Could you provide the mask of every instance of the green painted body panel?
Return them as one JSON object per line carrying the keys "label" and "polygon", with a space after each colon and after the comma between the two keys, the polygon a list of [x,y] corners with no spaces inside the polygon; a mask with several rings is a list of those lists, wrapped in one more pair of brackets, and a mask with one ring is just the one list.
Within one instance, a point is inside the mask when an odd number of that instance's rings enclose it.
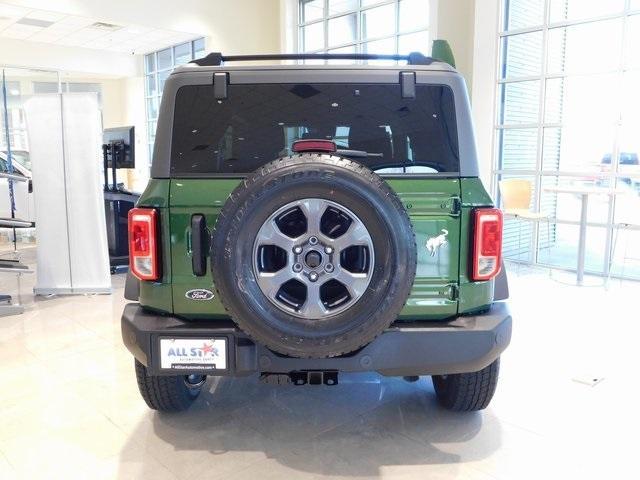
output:
{"label": "green painted body panel", "polygon": [[149,207],[164,208],[169,206],[169,201],[170,179],[150,179],[136,206],[145,207]]}
{"label": "green painted body panel", "polygon": [[[460,196],[460,179],[436,179],[420,180],[408,179],[391,179],[387,181],[403,202],[410,216],[416,236],[418,259],[416,275],[412,291],[400,316],[400,320],[425,319],[442,319],[456,314],[459,305],[455,297],[458,272],[458,262],[460,238],[460,216],[457,207]],[[446,237],[447,241],[432,257],[426,247],[427,239],[443,234],[443,229],[447,231]]]}
{"label": "green painted body panel", "polygon": [[463,205],[467,207],[491,207],[495,204],[479,178],[475,177],[465,177],[460,179],[461,184],[462,200]]}
{"label": "green painted body panel", "polygon": [[[400,197],[408,212],[415,230],[418,253],[417,273],[412,292],[399,318],[404,321],[445,319],[459,313],[476,311],[491,303],[493,295],[493,282],[470,283],[467,272],[469,249],[470,211],[476,206],[492,206],[492,201],[477,178],[417,178],[406,177],[386,180]],[[216,291],[210,274],[198,277],[193,274],[191,263],[190,219],[193,214],[204,214],[210,231],[230,193],[238,185],[239,179],[182,179],[162,180],[152,179],[137,205],[159,208],[162,236],[162,258],[163,276],[160,282],[141,282],[140,299],[142,304],[155,310],[169,312],[189,318],[226,318],[226,311],[217,297],[209,301],[194,301],[186,298],[185,293],[192,289],[203,288]],[[428,239],[442,234],[446,230],[446,242],[432,256],[426,247]]]}

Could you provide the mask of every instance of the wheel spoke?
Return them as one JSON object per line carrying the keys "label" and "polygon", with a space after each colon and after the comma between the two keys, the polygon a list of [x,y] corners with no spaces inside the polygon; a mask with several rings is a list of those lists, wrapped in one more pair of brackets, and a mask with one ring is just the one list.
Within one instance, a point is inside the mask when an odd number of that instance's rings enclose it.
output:
{"label": "wheel spoke", "polygon": [[325,201],[321,199],[312,199],[314,198],[301,201],[299,205],[307,220],[307,235],[316,235],[316,236],[320,234],[320,221],[326,209],[327,205]]}
{"label": "wheel spoke", "polygon": [[276,272],[258,272],[257,277],[257,282],[261,289],[269,298],[274,299],[278,291],[282,285],[293,277],[293,276],[288,267],[285,267]]}
{"label": "wheel spoke", "polygon": [[287,252],[287,258],[289,253],[295,244],[295,239],[287,236],[281,232],[274,220],[271,220],[263,225],[259,231],[257,237],[257,245],[275,245],[281,248]]}
{"label": "wheel spoke", "polygon": [[307,297],[302,307],[299,312],[307,318],[312,318],[317,319],[325,316],[328,312],[322,303],[320,296],[320,285],[317,283],[307,283]]}
{"label": "wheel spoke", "polygon": [[368,245],[370,241],[370,237],[368,232],[364,225],[360,221],[354,220],[347,231],[342,235],[331,242],[336,250],[339,252],[349,247],[359,245]]}
{"label": "wheel spoke", "polygon": [[336,280],[346,287],[352,298],[357,298],[361,296],[367,288],[369,282],[368,273],[352,273],[341,267],[340,266],[334,278]]}

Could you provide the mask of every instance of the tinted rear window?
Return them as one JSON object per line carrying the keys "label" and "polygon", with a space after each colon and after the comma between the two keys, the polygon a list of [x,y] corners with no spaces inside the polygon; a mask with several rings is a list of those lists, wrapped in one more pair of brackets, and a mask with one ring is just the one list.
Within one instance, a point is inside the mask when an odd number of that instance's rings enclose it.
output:
{"label": "tinted rear window", "polygon": [[368,156],[354,159],[381,173],[420,173],[457,172],[459,168],[458,147],[453,93],[449,87],[434,85],[417,85],[415,98],[402,98],[399,84],[253,84],[229,86],[227,99],[215,100],[212,85],[181,87],[177,93],[174,117],[171,172],[175,175],[214,174],[246,174],[281,156],[290,154],[292,142],[301,139],[333,139],[339,148],[367,152]]}

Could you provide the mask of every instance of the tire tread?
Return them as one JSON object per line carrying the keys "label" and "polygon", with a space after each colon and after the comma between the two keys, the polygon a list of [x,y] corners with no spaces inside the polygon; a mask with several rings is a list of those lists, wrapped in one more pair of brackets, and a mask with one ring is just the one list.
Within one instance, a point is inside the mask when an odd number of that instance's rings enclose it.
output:
{"label": "tire tread", "polygon": [[135,370],[138,387],[141,395],[148,406],[152,409],[161,411],[172,412],[182,411],[188,408],[199,395],[191,393],[183,382],[181,376],[159,376],[149,375],[145,366],[137,360],[135,360]]}
{"label": "tire tread", "polygon": [[437,398],[440,404],[446,408],[455,411],[475,411],[485,409],[489,404],[495,392],[499,375],[499,358],[480,371],[442,376],[433,376],[432,379]]}

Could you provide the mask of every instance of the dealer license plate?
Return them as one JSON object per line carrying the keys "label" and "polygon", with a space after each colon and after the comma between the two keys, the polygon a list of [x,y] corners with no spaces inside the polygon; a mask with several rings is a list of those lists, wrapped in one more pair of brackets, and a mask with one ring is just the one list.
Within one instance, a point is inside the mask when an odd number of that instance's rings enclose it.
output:
{"label": "dealer license plate", "polygon": [[160,340],[161,369],[188,370],[194,369],[213,370],[226,370],[227,366],[227,340],[223,338],[185,339],[171,339],[164,338]]}

